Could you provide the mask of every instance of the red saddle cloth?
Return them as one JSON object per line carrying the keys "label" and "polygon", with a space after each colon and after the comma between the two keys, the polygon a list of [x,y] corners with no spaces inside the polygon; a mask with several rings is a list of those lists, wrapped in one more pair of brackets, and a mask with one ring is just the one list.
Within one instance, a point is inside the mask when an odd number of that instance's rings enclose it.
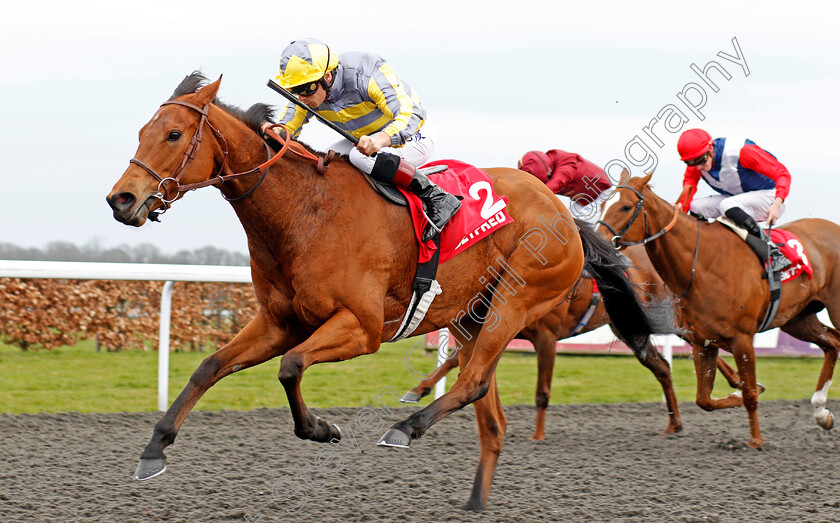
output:
{"label": "red saddle cloth", "polygon": [[779,246],[781,252],[791,261],[792,265],[781,271],[782,282],[785,282],[796,277],[804,271],[810,280],[813,273],[813,269],[804,250],[804,247],[798,238],[792,233],[786,230],[780,229],[773,229],[771,232],[771,240]]}
{"label": "red saddle cloth", "polygon": [[[448,165],[448,170],[433,174],[428,177],[442,189],[454,195],[463,196],[462,205],[456,214],[444,227],[441,236],[439,263],[443,263],[460,253],[489,234],[514,221],[506,209],[508,202],[507,196],[497,196],[493,191],[492,178],[476,167],[457,160],[440,160],[425,164],[423,168],[439,165]],[[424,263],[432,257],[437,248],[432,240],[423,244],[421,237],[427,223],[423,210],[423,204],[418,197],[400,188],[408,201],[416,238],[420,247],[419,262]]]}

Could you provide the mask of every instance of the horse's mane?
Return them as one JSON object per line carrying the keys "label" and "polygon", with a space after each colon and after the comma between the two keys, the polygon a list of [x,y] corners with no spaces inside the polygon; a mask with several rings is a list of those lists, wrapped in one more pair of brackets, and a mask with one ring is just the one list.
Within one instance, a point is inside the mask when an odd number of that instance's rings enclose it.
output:
{"label": "horse's mane", "polygon": [[[264,103],[256,103],[246,110],[236,106],[222,102],[217,97],[211,102],[241,121],[261,136],[260,125],[267,121],[273,122],[275,118],[275,107]],[[183,79],[177,87],[170,98],[172,100],[181,96],[194,93],[209,83],[208,79],[201,71],[194,71]],[[317,154],[323,154],[304,143],[300,142],[308,151]],[[278,151],[281,145],[269,139],[269,144]]]}
{"label": "horse's mane", "polygon": [[[244,123],[255,132],[259,132],[260,124],[265,121],[273,121],[275,114],[275,107],[262,103],[256,103],[246,110],[244,110],[239,107],[222,102],[217,97],[211,102]],[[183,79],[177,87],[170,98],[172,100],[181,96],[194,93],[209,83],[208,79],[201,71],[194,71]]]}

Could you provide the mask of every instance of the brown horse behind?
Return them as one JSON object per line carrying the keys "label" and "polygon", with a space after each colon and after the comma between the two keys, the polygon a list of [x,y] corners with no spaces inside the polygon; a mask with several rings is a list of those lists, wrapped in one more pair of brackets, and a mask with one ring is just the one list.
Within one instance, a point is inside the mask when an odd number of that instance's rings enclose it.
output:
{"label": "brown horse behind", "polygon": [[[282,355],[278,377],[287,394],[297,437],[322,442],[341,440],[339,428],[309,413],[300,388],[303,372],[313,364],[345,360],[374,352],[397,331],[410,299],[418,251],[407,211],[380,198],[344,157],[333,162],[321,174],[312,153],[291,142],[283,148],[291,151],[269,167],[267,147],[256,129],[272,115],[261,103],[244,112],[215,102],[221,79],[203,87],[203,75],[189,75],[141,130],[137,154],[107,198],[117,220],[138,227],[192,189],[215,183],[232,205],[248,237],[254,290],[261,309],[236,338],[203,361],[160,421],[141,456],[135,477],[143,480],[165,471],[164,449],[173,442],[185,418],[206,390],[227,375]],[[485,507],[506,426],[495,378],[496,365],[507,343],[524,327],[550,311],[569,293],[585,265],[600,282],[613,322],[635,351],[643,351],[650,333],[658,330],[616,264],[617,255],[592,231],[578,231],[567,210],[549,190],[535,178],[514,169],[487,169],[497,194],[508,196],[507,210],[515,220],[441,266],[436,277],[443,289],[414,334],[421,334],[447,326],[454,332],[462,371],[449,393],[390,428],[379,441],[384,446],[406,447],[441,419],[473,402],[481,446],[479,462],[468,507],[477,510]]]}
{"label": "brown horse behind", "polygon": [[[544,440],[546,412],[550,397],[557,342],[575,335],[585,333],[609,324],[609,318],[600,299],[591,316],[581,329],[575,331],[590,307],[593,297],[592,279],[582,277],[572,294],[546,315],[530,325],[517,334],[516,339],[523,339],[532,342],[537,356],[537,370],[538,376],[535,399],[536,415],[535,430],[530,440]],[[642,299],[652,299],[662,302],[670,302],[672,295],[652,266],[643,247],[633,246],[623,251],[631,263],[627,271],[629,277],[641,290]],[[677,398],[673,386],[670,366],[651,344],[643,355],[636,354],[642,364],[652,372],[662,387],[668,415],[668,423],[662,434],[671,434],[681,431],[682,427]],[[400,400],[406,403],[415,403],[430,393],[435,384],[457,366],[457,358],[449,358],[428,376],[404,395]],[[740,388],[740,380],[737,374],[723,359],[718,358],[718,367],[731,386]]]}
{"label": "brown horse behind", "polygon": [[[762,276],[763,268],[752,250],[736,235],[720,223],[700,221],[681,212],[670,230],[660,235],[674,219],[676,209],[649,189],[649,175],[643,178],[633,178],[618,190],[619,200],[606,211],[603,221],[619,233],[615,241],[634,243],[659,236],[644,244],[650,259],[662,279],[675,294],[685,293],[678,305],[679,324],[689,330],[683,337],[692,344],[698,385],[696,403],[706,411],[745,405],[750,419],[750,446],[760,449],[762,444],[757,411],[760,388],[756,381],[756,365],[753,339],[769,305],[768,283]],[[777,327],[796,338],[816,344],[824,351],[824,363],[811,400],[818,425],[829,430],[833,424],[833,416],[826,408],[827,395],[840,346],[840,332],[820,322],[815,314],[825,307],[833,324],[840,321],[840,226],[828,221],[819,219],[802,219],[780,226],[798,236],[813,267],[813,278],[809,280],[804,273],[783,285],[779,309],[770,328]],[[720,399],[711,397],[715,373],[715,362],[719,348],[733,353],[742,383],[741,390]]]}

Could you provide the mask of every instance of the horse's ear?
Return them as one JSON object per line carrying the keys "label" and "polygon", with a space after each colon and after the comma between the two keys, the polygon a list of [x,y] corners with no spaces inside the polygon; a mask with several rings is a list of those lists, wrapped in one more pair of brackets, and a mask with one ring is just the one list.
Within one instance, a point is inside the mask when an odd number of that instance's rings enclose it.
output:
{"label": "horse's ear", "polygon": [[629,169],[623,168],[620,177],[620,184],[626,184],[630,181],[631,177]]}
{"label": "horse's ear", "polygon": [[219,79],[203,87],[196,92],[198,105],[203,105],[211,103],[214,98],[216,98],[217,94],[222,78],[221,74]]}
{"label": "horse's ear", "polygon": [[651,173],[641,179],[641,184],[643,185],[647,185],[649,182],[653,174],[653,172],[651,172]]}

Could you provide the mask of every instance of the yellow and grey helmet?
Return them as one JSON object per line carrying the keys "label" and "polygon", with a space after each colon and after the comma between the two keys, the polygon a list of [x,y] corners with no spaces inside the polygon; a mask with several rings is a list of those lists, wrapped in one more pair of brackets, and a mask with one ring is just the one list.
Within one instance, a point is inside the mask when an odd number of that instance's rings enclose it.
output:
{"label": "yellow and grey helmet", "polygon": [[335,69],[338,64],[338,58],[336,54],[332,53],[327,45],[315,39],[309,38],[292,41],[284,50],[281,56],[279,69],[280,73],[276,78],[283,88],[290,89],[295,87],[319,82],[327,72]]}

